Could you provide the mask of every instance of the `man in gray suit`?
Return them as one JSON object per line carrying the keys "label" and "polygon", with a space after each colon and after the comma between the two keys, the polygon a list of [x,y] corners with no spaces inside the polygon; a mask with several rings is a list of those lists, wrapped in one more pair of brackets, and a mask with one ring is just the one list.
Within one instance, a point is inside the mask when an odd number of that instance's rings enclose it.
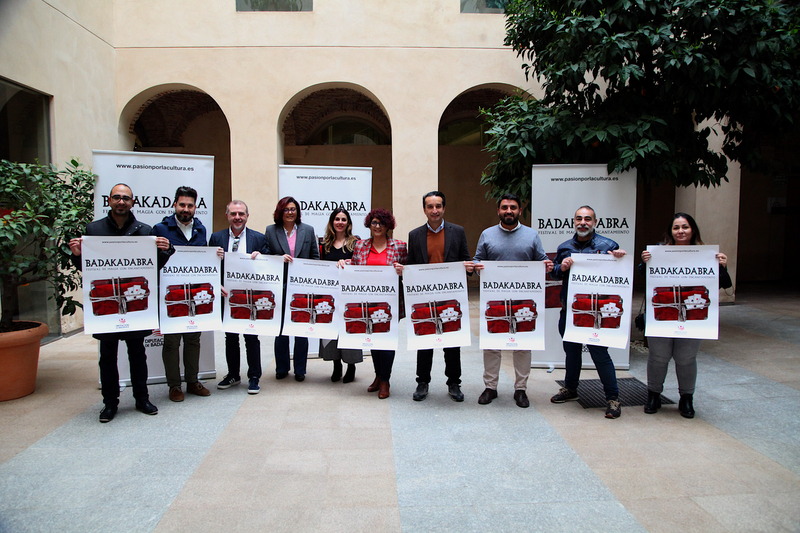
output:
{"label": "man in gray suit", "polygon": [[[209,240],[209,246],[217,246],[221,257],[224,261],[224,252],[239,253],[248,253],[257,252],[268,255],[269,251],[264,234],[245,227],[250,214],[247,205],[242,200],[233,200],[227,205],[226,216],[230,225],[228,229],[219,231],[212,234]],[[240,354],[239,333],[225,332],[226,358],[229,372],[217,386],[218,389],[226,389],[241,383],[240,370]],[[260,342],[257,335],[244,334],[245,343],[248,366],[248,394],[256,394],[260,391],[259,382],[262,372]]]}
{"label": "man in gray suit", "polygon": [[[427,219],[427,223],[411,231],[408,240],[408,265],[468,261],[470,257],[465,233],[463,227],[444,221],[446,198],[441,191],[432,191],[423,196],[423,209]],[[460,347],[448,347],[444,348],[445,372],[450,397],[455,401],[460,402],[464,400],[464,396],[460,389],[461,373]],[[423,401],[427,396],[431,377],[433,349],[426,349],[417,351],[417,388],[412,397],[416,401]]]}
{"label": "man in gray suit", "polygon": [[[286,298],[286,282],[288,271],[288,264],[294,257],[319,260],[319,245],[313,227],[301,222],[301,213],[299,203],[292,197],[284,197],[278,203],[273,216],[275,224],[266,227],[265,236],[270,253],[274,255],[283,255],[285,261],[284,274],[283,298],[284,302]],[[279,335],[275,341],[276,379],[282,379],[288,376],[290,368],[289,336]],[[295,380],[301,382],[305,379],[308,347],[308,339],[304,337],[295,337],[294,350],[294,366]],[[281,327],[285,317],[283,315]]]}

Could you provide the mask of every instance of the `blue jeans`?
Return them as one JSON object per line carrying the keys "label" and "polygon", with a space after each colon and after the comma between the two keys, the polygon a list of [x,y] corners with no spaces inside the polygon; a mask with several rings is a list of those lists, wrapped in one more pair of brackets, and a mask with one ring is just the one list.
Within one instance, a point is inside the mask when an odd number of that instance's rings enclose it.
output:
{"label": "blue jeans", "polygon": [[[260,342],[257,335],[244,334],[248,370],[247,375],[248,379],[253,378],[260,378],[262,373]],[[233,375],[235,377],[240,377],[240,349],[239,334],[235,333],[225,332],[226,359],[228,367],[228,374]]]}
{"label": "blue jeans", "polygon": [[[594,363],[596,370],[603,385],[606,400],[618,399],[619,393],[614,365],[606,347],[588,345],[587,347]],[[565,387],[573,392],[577,389],[582,365],[582,344],[578,343],[563,341],[563,345],[566,357],[565,362],[566,373],[565,378]],[[560,334],[563,338],[566,322],[566,310],[561,310],[558,327]]]}
{"label": "blue jeans", "polygon": [[[276,365],[276,374],[289,373],[290,367],[289,337],[281,335],[275,338],[274,349]],[[308,347],[308,338],[302,337],[295,337],[293,357],[294,361],[294,371],[295,375],[306,375]]]}

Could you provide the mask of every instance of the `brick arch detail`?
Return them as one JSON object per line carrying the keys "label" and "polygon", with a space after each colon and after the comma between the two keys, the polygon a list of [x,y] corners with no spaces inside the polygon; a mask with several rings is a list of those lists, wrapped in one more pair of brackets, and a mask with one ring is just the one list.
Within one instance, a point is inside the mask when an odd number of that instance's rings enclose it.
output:
{"label": "brick arch detail", "polygon": [[189,125],[198,118],[204,115],[221,109],[211,96],[203,92],[180,89],[163,91],[144,102],[133,116],[128,131],[137,135],[144,146],[165,146],[178,147],[182,146],[182,137]]}
{"label": "brick arch detail", "polygon": [[300,100],[288,114],[282,128],[285,146],[300,146],[307,145],[310,137],[325,123],[332,119],[342,116],[352,116],[371,122],[391,141],[391,126],[387,117],[383,111],[372,99],[353,89],[339,88],[316,91]]}

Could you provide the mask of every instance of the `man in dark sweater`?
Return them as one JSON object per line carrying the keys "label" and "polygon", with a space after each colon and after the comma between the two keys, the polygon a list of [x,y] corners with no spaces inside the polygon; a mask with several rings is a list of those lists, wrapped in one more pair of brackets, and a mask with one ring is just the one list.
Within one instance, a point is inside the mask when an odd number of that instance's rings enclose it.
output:
{"label": "man in dark sweater", "polygon": [[[423,209],[427,219],[427,223],[409,232],[408,249],[408,265],[450,262],[464,262],[470,260],[465,232],[463,227],[444,221],[446,198],[441,191],[432,191],[423,196]],[[464,396],[460,389],[461,375],[460,347],[444,347],[445,372],[450,397],[457,402],[463,401]],[[417,388],[412,397],[416,401],[423,401],[428,394],[433,358],[433,349],[417,350]]]}
{"label": "man in dark sweater", "polygon": [[[181,389],[180,360],[179,347],[182,338],[184,343],[183,357],[184,367],[184,378],[187,384],[187,392],[199,396],[209,396],[211,392],[198,381],[199,367],[200,343],[201,333],[183,333],[165,334],[162,355],[169,392],[169,400],[176,402],[184,401],[184,395]],[[192,187],[181,186],[176,191],[173,206],[175,213],[164,218],[162,222],[155,225],[152,230],[153,235],[165,237],[175,246],[207,246],[206,228],[194,215],[196,210],[197,192]]]}
{"label": "man in dark sweater", "polygon": [[[609,253],[620,259],[627,253],[614,241],[595,233],[596,216],[595,211],[586,204],[577,210],[574,217],[574,226],[576,233],[573,238],[559,245],[555,260],[555,266],[551,275],[553,279],[562,280],[561,299],[562,308],[558,325],[560,335],[564,335],[566,324],[568,284],[569,280],[568,272],[573,263],[572,253]],[[619,393],[614,365],[607,348],[602,346],[587,345],[599,377],[603,385],[607,403],[606,418],[618,418],[621,413],[621,407],[618,399]],[[582,365],[582,345],[578,343],[563,341],[565,356],[565,386],[550,399],[554,404],[578,399],[577,389]]]}
{"label": "man in dark sweater", "polygon": [[[150,329],[132,332],[96,334],[92,336],[100,341],[100,357],[99,361],[101,388],[104,405],[99,417],[101,424],[111,421],[117,412],[119,401],[119,374],[117,362],[118,344],[121,339],[126,342],[130,367],[131,382],[136,409],[148,415],[158,414],[158,408],[149,401],[147,382],[148,374],[144,344],[144,338],[151,334]],[[121,183],[114,186],[109,195],[110,210],[107,217],[94,221],[87,226],[84,235],[95,236],[149,236],[151,231],[151,227],[138,221],[131,212],[133,204],[133,193],[127,185]],[[160,270],[175,250],[167,239],[163,237],[156,238],[157,254],[157,265]],[[73,255],[72,260],[77,268],[81,268],[81,247],[82,237],[71,239],[69,245]]]}

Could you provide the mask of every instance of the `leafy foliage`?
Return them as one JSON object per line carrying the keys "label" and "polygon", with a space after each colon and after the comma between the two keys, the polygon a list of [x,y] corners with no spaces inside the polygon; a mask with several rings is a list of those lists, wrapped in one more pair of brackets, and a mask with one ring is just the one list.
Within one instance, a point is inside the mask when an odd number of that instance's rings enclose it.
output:
{"label": "leafy foliage", "polygon": [[80,272],[75,271],[70,263],[69,239],[81,234],[86,224],[93,219],[93,192],[96,175],[82,168],[78,160],[73,159],[62,172],[53,167],[0,160],[0,190],[4,191],[0,203],[0,276],[3,292],[2,318],[0,322],[0,331],[9,331],[15,310],[18,308],[17,287],[37,281],[47,281],[52,287],[56,303],[64,315],[73,314],[81,304],[65,294],[80,287]]}
{"label": "leafy foliage", "polygon": [[[482,183],[492,186],[492,196],[505,192],[528,193],[531,166],[536,163],[607,163],[609,172],[636,168],[638,175],[647,180],[668,180],[677,185],[716,186],[725,178],[728,163],[726,157],[756,171],[761,168],[759,149],[762,137],[793,126],[798,110],[799,35],[800,17],[797,6],[778,0],[512,0],[507,9],[507,41],[523,60],[526,77],[534,76],[543,83],[544,95],[540,100],[527,100],[520,95],[511,96],[492,109],[482,111],[491,126],[488,148],[497,155],[485,172]],[[720,136],[722,155],[708,145],[712,136]]]}

